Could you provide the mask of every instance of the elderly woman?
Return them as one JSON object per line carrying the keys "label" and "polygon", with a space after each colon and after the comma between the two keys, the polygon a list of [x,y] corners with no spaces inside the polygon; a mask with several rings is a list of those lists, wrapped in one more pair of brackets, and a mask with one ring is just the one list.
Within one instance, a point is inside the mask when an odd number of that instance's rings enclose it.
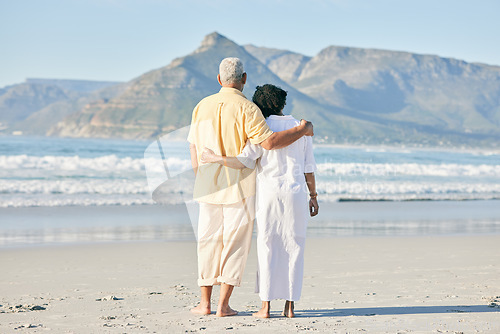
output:
{"label": "elderly woman", "polygon": [[[202,163],[219,163],[231,168],[257,168],[256,188],[257,192],[256,206],[258,267],[256,289],[262,301],[262,308],[254,316],[265,318],[270,317],[270,301],[276,299],[286,299],[283,315],[294,318],[294,301],[299,300],[301,294],[303,275],[304,249],[308,216],[315,216],[318,212],[318,206],[314,172],[316,168],[312,147],[311,137],[303,137],[287,147],[274,150],[267,150],[258,145],[247,143],[241,154],[236,157],[225,157],[217,155],[206,147],[201,158]],[[290,115],[284,115],[282,111],[286,103],[287,92],[273,85],[266,84],[257,88],[252,100],[261,110],[271,131],[283,131],[297,126],[301,123]],[[309,191],[310,201],[306,199]]]}

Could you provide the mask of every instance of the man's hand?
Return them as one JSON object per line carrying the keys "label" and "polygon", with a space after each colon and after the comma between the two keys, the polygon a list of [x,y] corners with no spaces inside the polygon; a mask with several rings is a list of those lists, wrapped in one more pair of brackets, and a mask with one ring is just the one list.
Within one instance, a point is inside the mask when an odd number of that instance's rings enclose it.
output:
{"label": "man's hand", "polygon": [[313,125],[312,123],[303,119],[301,119],[301,123],[300,126],[304,127],[306,131],[305,136],[314,136]]}
{"label": "man's hand", "polygon": [[311,198],[309,201],[309,206],[310,216],[313,217],[317,215],[319,211],[319,206],[317,200],[317,198]]}

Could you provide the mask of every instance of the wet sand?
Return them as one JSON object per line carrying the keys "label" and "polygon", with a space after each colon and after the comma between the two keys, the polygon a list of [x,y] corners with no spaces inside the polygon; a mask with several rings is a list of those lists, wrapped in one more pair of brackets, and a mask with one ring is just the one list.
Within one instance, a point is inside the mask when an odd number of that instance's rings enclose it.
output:
{"label": "wet sand", "polygon": [[[191,222],[186,205],[144,205],[142,206],[77,206],[53,207],[0,208],[0,248],[83,243],[126,241],[166,241],[195,240],[193,229],[197,222]],[[309,222],[308,237],[371,236],[463,235],[478,234],[500,234],[500,200],[490,201],[420,201],[398,202],[354,202],[330,203],[320,202],[320,214]]]}

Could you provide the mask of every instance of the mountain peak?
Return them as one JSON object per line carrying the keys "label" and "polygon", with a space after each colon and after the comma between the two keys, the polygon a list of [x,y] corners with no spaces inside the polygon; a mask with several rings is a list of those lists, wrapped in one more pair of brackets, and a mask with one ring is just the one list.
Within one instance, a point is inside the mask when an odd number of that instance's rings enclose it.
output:
{"label": "mountain peak", "polygon": [[203,40],[201,44],[201,47],[207,47],[215,45],[220,42],[222,41],[229,40],[224,36],[222,35],[217,32],[213,32],[213,33],[206,35]]}
{"label": "mountain peak", "polygon": [[201,43],[200,47],[196,50],[194,52],[195,54],[204,52],[215,47],[220,48],[218,47],[225,46],[235,46],[239,47],[238,45],[226,37],[222,35],[217,32],[213,32],[213,33],[206,35]]}

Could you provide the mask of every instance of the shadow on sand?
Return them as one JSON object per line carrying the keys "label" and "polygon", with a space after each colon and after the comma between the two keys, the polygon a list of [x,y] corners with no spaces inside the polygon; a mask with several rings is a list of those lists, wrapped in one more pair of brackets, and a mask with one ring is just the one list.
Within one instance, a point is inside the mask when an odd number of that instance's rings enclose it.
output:
{"label": "shadow on sand", "polygon": [[500,313],[500,308],[496,307],[491,307],[487,305],[459,305],[455,306],[418,306],[396,307],[385,307],[363,308],[330,309],[304,310],[296,310],[296,317],[333,317],[356,316],[394,315],[409,314],[418,314],[461,313],[480,313],[493,312]]}

